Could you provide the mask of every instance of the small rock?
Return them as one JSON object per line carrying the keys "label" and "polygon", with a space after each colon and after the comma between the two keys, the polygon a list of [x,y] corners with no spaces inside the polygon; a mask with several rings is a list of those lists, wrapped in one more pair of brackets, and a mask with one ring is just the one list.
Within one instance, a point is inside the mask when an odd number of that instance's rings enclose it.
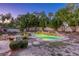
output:
{"label": "small rock", "polygon": [[69,51],[67,50],[64,51],[67,53],[69,53]]}
{"label": "small rock", "polygon": [[64,56],[60,53],[58,53],[57,56]]}

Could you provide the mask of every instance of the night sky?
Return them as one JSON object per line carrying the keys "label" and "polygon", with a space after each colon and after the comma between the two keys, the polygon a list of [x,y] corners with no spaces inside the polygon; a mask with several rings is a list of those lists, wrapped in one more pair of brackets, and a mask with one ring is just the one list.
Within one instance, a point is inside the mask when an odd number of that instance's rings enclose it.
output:
{"label": "night sky", "polygon": [[46,13],[51,12],[55,13],[57,10],[66,6],[66,4],[60,3],[3,3],[5,4],[1,3],[3,4],[0,3],[0,14],[11,13],[13,17],[15,17],[20,14],[24,14],[28,12],[34,12],[34,11],[38,12],[45,11]]}

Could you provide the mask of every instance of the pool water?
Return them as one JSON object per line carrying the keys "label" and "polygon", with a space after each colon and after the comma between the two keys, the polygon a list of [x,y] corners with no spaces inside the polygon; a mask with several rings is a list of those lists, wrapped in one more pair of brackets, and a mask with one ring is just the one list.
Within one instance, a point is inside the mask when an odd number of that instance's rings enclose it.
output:
{"label": "pool water", "polygon": [[65,37],[61,36],[55,36],[43,34],[35,34],[36,37],[42,39],[40,40],[49,41],[55,40],[59,40]]}

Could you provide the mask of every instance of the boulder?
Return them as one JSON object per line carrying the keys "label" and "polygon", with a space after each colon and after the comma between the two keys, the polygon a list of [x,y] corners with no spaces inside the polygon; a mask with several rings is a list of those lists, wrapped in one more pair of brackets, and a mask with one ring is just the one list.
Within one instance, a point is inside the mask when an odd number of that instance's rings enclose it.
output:
{"label": "boulder", "polygon": [[76,27],[71,26],[72,31],[75,32],[76,31]]}
{"label": "boulder", "polygon": [[62,26],[58,28],[57,31],[62,32],[64,31],[64,27]]}
{"label": "boulder", "polygon": [[39,41],[35,41],[34,40],[33,45],[40,45],[40,42]]}
{"label": "boulder", "polygon": [[45,30],[44,31],[50,32],[54,32],[54,29],[52,28],[47,27],[43,29]]}
{"label": "boulder", "polygon": [[74,31],[70,28],[72,27],[67,27],[65,30],[65,32],[72,32]]}
{"label": "boulder", "polygon": [[79,32],[79,26],[76,27],[76,32]]}

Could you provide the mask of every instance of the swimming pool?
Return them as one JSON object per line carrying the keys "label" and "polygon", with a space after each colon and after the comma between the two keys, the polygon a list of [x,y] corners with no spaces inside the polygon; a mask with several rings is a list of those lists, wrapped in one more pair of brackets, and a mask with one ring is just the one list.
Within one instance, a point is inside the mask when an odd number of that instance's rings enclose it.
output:
{"label": "swimming pool", "polygon": [[64,39],[64,37],[62,36],[56,36],[43,34],[35,34],[35,37],[39,38],[39,40],[48,41],[56,41]]}

